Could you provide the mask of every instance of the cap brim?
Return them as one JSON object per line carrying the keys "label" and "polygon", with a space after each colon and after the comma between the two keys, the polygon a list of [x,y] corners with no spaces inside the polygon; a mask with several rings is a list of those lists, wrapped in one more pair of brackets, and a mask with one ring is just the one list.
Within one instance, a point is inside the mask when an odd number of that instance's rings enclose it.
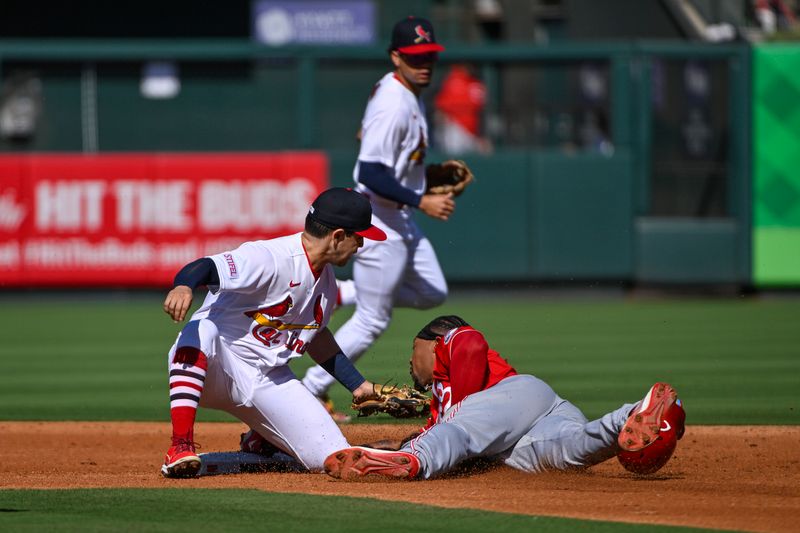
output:
{"label": "cap brim", "polygon": [[387,237],[384,231],[379,228],[375,226],[371,226],[365,230],[355,232],[356,234],[368,239],[376,241],[384,241]]}
{"label": "cap brim", "polygon": [[420,44],[397,48],[400,53],[412,55],[417,54],[421,54],[435,52],[440,52],[446,50],[443,46],[437,43],[424,43]]}

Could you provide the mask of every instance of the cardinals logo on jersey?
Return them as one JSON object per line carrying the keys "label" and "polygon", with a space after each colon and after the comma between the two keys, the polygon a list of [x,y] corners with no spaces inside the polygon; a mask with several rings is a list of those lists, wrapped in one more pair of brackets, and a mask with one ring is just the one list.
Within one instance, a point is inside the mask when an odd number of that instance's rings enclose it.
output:
{"label": "cardinals logo on jersey", "polygon": [[[321,304],[322,296],[318,295],[313,307],[314,323],[308,324],[297,324],[285,322],[279,318],[285,315],[293,306],[292,296],[287,296],[282,302],[253,311],[243,313],[248,317],[254,320],[256,324],[251,331],[254,337],[267,346],[274,347],[282,343],[284,335],[280,332],[292,330],[304,330],[319,329],[324,317],[324,313]],[[297,335],[292,335],[292,342],[286,345],[291,349],[299,348],[302,344],[298,345]]]}
{"label": "cardinals logo on jersey", "polygon": [[244,314],[256,321],[259,325],[271,327],[280,330],[311,329],[318,329],[322,319],[321,298],[321,294],[315,303],[314,314],[315,320],[315,324],[298,324],[286,323],[277,318],[286,314],[293,305],[293,301],[290,295],[278,304],[252,311],[245,312]]}

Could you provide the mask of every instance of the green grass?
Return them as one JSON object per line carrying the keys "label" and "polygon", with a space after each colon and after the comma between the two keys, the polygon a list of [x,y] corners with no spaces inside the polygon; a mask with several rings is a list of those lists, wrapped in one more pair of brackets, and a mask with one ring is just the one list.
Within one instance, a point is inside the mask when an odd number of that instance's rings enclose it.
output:
{"label": "green grass", "polygon": [[200,533],[271,531],[372,533],[376,531],[477,532],[535,531],[543,533],[573,531],[610,532],[671,532],[710,531],[698,529],[539,517],[460,509],[447,509],[403,503],[391,503],[359,498],[267,493],[255,490],[168,489],[148,490],[118,489],[49,491],[15,490],[0,491],[0,530],[8,533],[43,531],[53,533],[77,531],[84,532],[170,532],[181,531]]}
{"label": "green grass", "polygon": [[[408,382],[408,361],[412,337],[425,322],[439,314],[458,313],[485,333],[490,343],[521,372],[533,373],[549,382],[559,394],[575,403],[593,418],[625,402],[637,401],[655,380],[666,380],[676,386],[685,403],[690,424],[800,424],[800,299],[735,298],[706,300],[544,299],[535,295],[481,294],[453,295],[446,305],[432,311],[397,310],[389,330],[357,365],[364,375],[374,381]],[[48,297],[37,293],[30,297],[4,296],[0,301],[0,321],[3,341],[0,347],[0,420],[168,420],[166,353],[180,327],[172,323],[160,308],[162,295],[153,293],[131,296],[81,298],[74,295]],[[331,395],[342,406],[349,404],[347,391],[336,384]],[[202,409],[200,420],[231,420],[226,415]],[[291,365],[300,376],[311,360],[305,356]],[[334,316],[333,330],[349,316],[345,309]]]}
{"label": "green grass", "polygon": [[[543,299],[534,295],[454,295],[447,304],[433,311],[398,310],[389,330],[357,365],[370,380],[406,382],[412,334],[437,314],[458,313],[484,332],[492,345],[518,369],[541,377],[594,418],[624,402],[637,400],[654,380],[668,380],[677,387],[687,407],[688,421],[695,424],[800,424],[800,327],[800,300],[721,299],[707,300]],[[0,346],[0,420],[168,420],[166,353],[180,327],[172,323],[160,309],[162,295],[152,294],[83,297],[34,293],[27,297],[6,295],[0,298],[0,322],[3,342]],[[694,529],[552,518],[451,509],[341,497],[279,494],[248,490],[99,490],[0,491],[0,531],[196,531],[341,531],[354,532],[387,529],[442,531],[700,531]],[[226,414],[201,409],[200,420],[231,420]],[[337,385],[331,394],[340,405],[347,405],[349,394]],[[292,364],[300,376],[310,362],[306,356]],[[334,316],[333,330],[350,315],[345,309]],[[371,418],[366,421],[392,421],[387,418]]]}

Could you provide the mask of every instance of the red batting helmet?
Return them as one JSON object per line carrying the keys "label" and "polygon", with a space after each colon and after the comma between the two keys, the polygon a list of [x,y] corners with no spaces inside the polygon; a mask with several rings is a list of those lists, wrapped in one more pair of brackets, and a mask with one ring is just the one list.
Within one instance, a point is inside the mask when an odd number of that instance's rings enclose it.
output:
{"label": "red batting helmet", "polygon": [[637,474],[644,475],[654,473],[663,467],[670,459],[677,445],[677,441],[683,436],[684,431],[685,415],[681,400],[677,399],[664,414],[658,438],[647,446],[637,451],[630,451],[622,450],[618,453],[617,458],[624,468]]}

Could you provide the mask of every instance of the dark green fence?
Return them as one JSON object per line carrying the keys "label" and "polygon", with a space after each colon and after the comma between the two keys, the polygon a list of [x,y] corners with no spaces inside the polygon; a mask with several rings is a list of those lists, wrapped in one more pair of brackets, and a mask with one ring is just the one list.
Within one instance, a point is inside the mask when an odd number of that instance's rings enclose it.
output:
{"label": "dark green fence", "polygon": [[[495,150],[491,155],[463,154],[476,171],[478,183],[459,200],[456,216],[447,224],[422,220],[437,249],[449,279],[454,281],[555,280],[605,280],[641,283],[750,283],[750,49],[744,45],[621,43],[575,45],[450,47],[442,57],[442,70],[450,63],[468,61],[477,66],[490,95],[486,113]],[[41,112],[34,133],[24,138],[0,138],[0,151],[241,151],[319,148],[329,152],[334,183],[349,184],[357,148],[355,135],[371,85],[390,67],[383,48],[268,48],[250,42],[228,41],[138,41],[0,42],[0,74],[8,90],[11,80],[32,76],[40,81]],[[182,87],[174,99],[145,98],[139,89],[145,62],[168,61],[175,63]],[[582,140],[577,121],[588,113],[601,117],[612,149],[599,151]],[[588,71],[605,90],[588,103],[579,87]],[[431,161],[445,156],[432,151]]]}

